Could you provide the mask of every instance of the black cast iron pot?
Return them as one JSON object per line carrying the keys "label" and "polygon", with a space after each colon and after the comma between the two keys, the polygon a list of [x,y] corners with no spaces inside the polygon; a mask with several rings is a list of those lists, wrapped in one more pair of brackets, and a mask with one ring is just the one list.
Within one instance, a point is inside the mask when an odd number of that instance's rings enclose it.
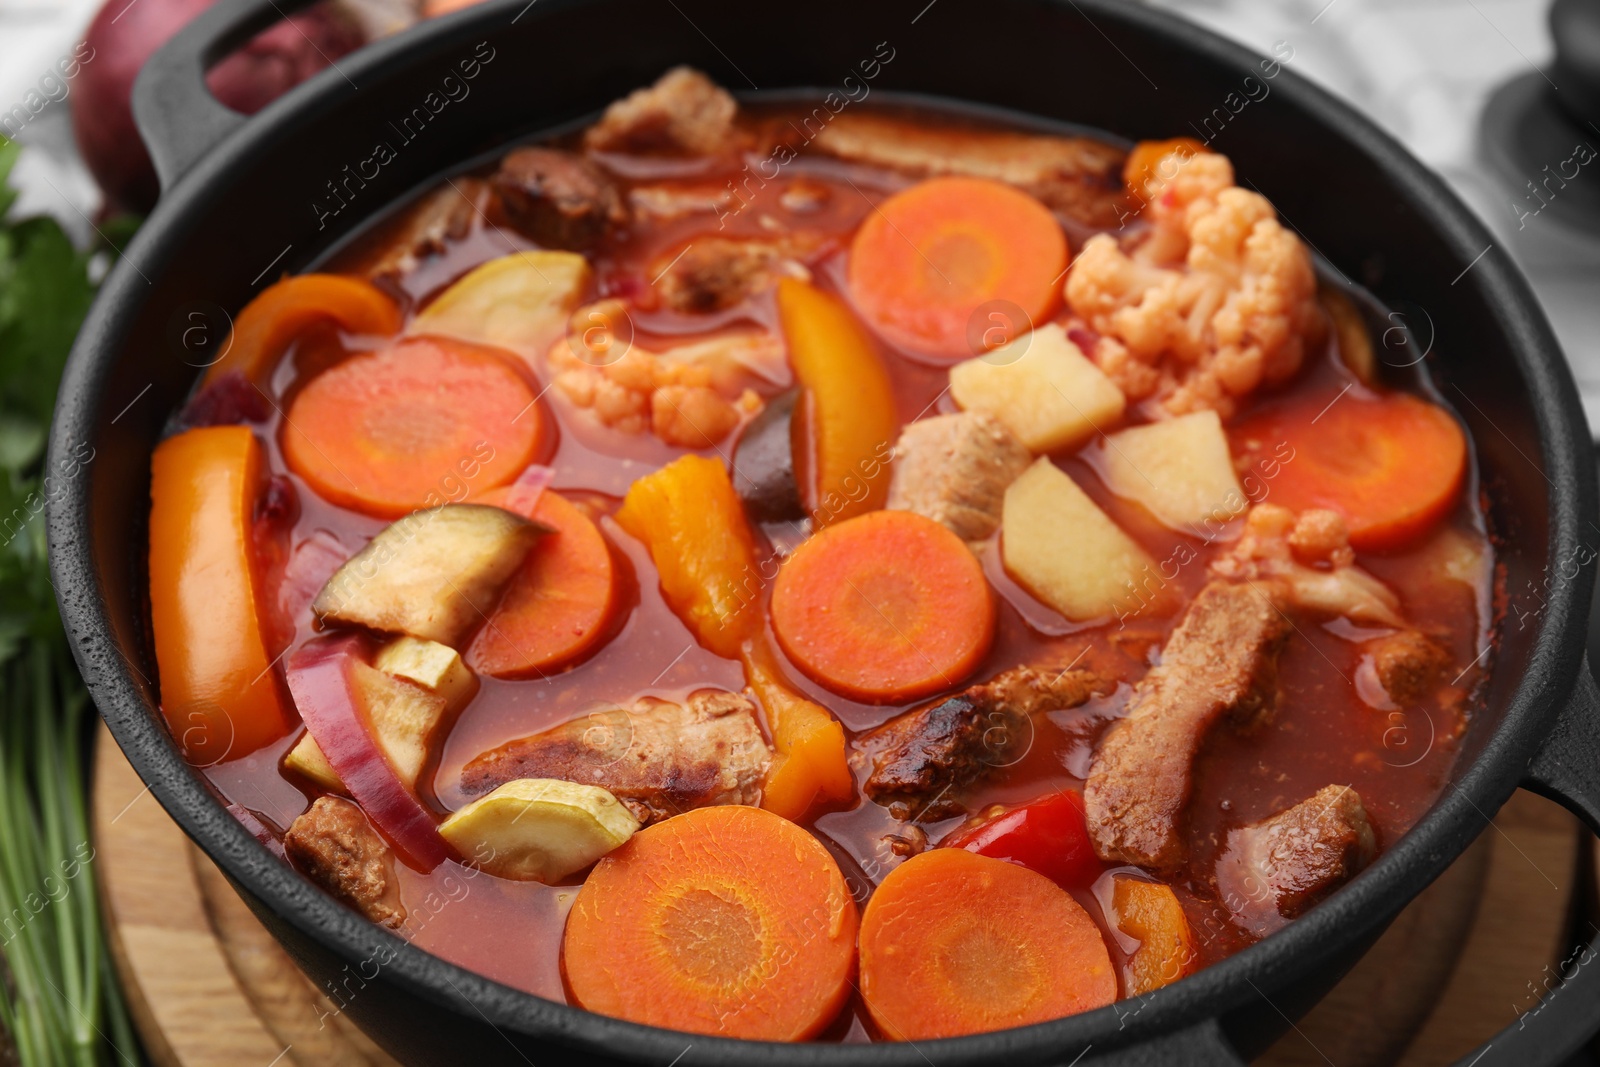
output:
{"label": "black cast iron pot", "polygon": [[[429,23],[350,56],[246,122],[205,95],[203,67],[302,0],[222,0],[155,57],[137,86],[135,110],[165,187],[160,205],[106,282],[68,364],[51,443],[51,470],[68,471],[83,444],[95,458],[55,487],[49,510],[51,558],[60,604],[83,675],[113,734],[164,807],[221,867],[295,959],[381,1044],[408,1064],[511,1063],[748,1064],[898,1067],[1106,1062],[1231,1064],[1262,1047],[1338,979],[1402,907],[1458,856],[1519,784],[1558,799],[1600,831],[1600,694],[1584,665],[1585,626],[1599,532],[1590,446],[1570,375],[1543,315],[1507,256],[1440,181],[1373,125],[1293,73],[1294,40],[1279,46],[1276,65],[1176,18],[1109,0],[827,0],[756,6],[724,0],[504,0]],[[268,281],[314,264],[380,209],[511,142],[591,114],[676,63],[693,63],[730,88],[861,92],[863,62],[890,54],[870,90],[933,94],[1145,138],[1200,133],[1233,158],[1242,182],[1259,189],[1326,260],[1385,299],[1420,309],[1432,326],[1427,367],[1472,431],[1505,576],[1506,606],[1492,651],[1493,673],[1450,782],[1428,814],[1358,879],[1282,932],[1170,988],[1099,1011],[1013,1031],[912,1045],[781,1046],[686,1035],[619,1022],[523,994],[446,963],[371,925],[321,892],[257,844],[181,757],[157,710],[145,604],[145,531],[151,447],[197,376],[191,330],[217,330]],[[1554,1063],[1600,1022],[1600,966],[1588,953],[1540,1010],[1497,1038],[1477,1065]],[[368,163],[379,141],[397,149],[379,168]]]}

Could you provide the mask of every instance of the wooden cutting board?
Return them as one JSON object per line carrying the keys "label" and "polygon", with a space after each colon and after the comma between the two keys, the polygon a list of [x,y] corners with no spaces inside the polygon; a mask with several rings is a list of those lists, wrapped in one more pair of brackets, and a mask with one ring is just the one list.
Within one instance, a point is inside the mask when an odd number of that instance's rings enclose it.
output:
{"label": "wooden cutting board", "polygon": [[[97,749],[93,812],[98,865],[113,959],[124,983],[134,1020],[156,1067],[290,1067],[394,1067],[394,1063],[320,995],[237,896],[216,868],[169,819],[102,728]],[[1323,1002],[1256,1062],[1271,1067],[1385,1067],[1447,1064],[1479,1044],[1530,1007],[1528,990],[1559,957],[1565,920],[1576,889],[1580,841],[1578,823],[1559,808],[1529,794],[1518,793],[1473,847],[1402,913],[1381,941]]]}

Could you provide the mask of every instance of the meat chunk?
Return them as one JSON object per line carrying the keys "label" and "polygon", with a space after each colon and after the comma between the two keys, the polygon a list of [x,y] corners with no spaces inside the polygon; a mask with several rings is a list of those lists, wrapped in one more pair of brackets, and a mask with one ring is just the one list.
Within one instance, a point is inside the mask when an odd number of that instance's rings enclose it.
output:
{"label": "meat chunk", "polygon": [[377,924],[396,929],[402,926],[408,913],[402,902],[391,849],[371,825],[358,805],[341,797],[323,796],[293,822],[283,838],[285,852],[294,865],[325,890]]}
{"label": "meat chunk", "polygon": [[1085,789],[1086,815],[1097,854],[1105,861],[1127,863],[1166,873],[1178,869],[1186,859],[1183,815],[1191,793],[1193,764],[1207,735],[1224,715],[1241,725],[1254,724],[1272,712],[1276,699],[1277,660],[1290,629],[1289,623],[1264,592],[1248,585],[1214,581],[1200,591],[1166,642],[1160,661],[1136,686],[1126,716],[1106,733],[1095,755]]}
{"label": "meat chunk", "polygon": [[934,129],[882,115],[850,112],[835,116],[811,141],[816,148],[838,158],[893,169],[917,178],[950,175],[988,178],[1006,182],[1027,191],[1053,209],[1093,227],[1116,227],[1124,195],[1121,173],[1125,153],[1096,140],[998,131],[954,128]]}
{"label": "meat chunk", "polygon": [[727,188],[695,185],[658,184],[654,185],[633,186],[628,192],[628,203],[633,212],[639,216],[661,221],[672,221],[699,214],[712,214],[720,216],[732,207],[736,198]]}
{"label": "meat chunk", "polygon": [[1402,708],[1417,704],[1425,695],[1449,660],[1448,654],[1436,643],[1417,631],[1407,629],[1376,639],[1366,644],[1376,678],[1392,703]]}
{"label": "meat chunk", "polygon": [[482,216],[489,189],[488,184],[478,179],[462,177],[455,180],[425,197],[407,211],[366,271],[373,278],[398,276],[411,272],[424,258],[444,252],[448,242],[464,239]]}
{"label": "meat chunk", "polygon": [[1099,683],[1096,675],[1082,670],[1058,672],[1020,666],[930,707],[909,711],[858,738],[853,760],[871,767],[863,790],[900,820],[932,822],[966,811],[961,792],[994,768],[1007,766],[1021,758],[1032,738],[1031,715],[1074,707],[1087,701]]}
{"label": "meat chunk", "polygon": [[771,239],[700,237],[676,253],[664,254],[652,269],[664,303],[673,310],[697,315],[726,309],[774,286],[782,273],[809,279],[809,272],[799,260],[821,244],[812,235],[794,234]]}
{"label": "meat chunk", "polygon": [[514,741],[473,759],[463,770],[462,787],[467,795],[478,796],[518,778],[550,778],[600,786],[613,793],[645,826],[689,809],[720,804],[759,805],[771,753],[759,730],[753,704],[741,695],[706,689],[691,695],[684,704],[646,697],[630,708],[596,712],[533,736]]}
{"label": "meat chunk", "polygon": [[546,148],[521,148],[506,155],[491,181],[508,221],[519,232],[546,248],[582,251],[591,247],[610,229],[627,223],[628,213],[619,190],[599,168],[572,153]]}
{"label": "meat chunk", "polygon": [[715,155],[735,147],[738,141],[734,123],[738,108],[733,98],[702,73],[689,67],[677,67],[664,74],[654,85],[636,91],[609,106],[599,121],[584,134],[584,147],[590,150],[634,154]]}
{"label": "meat chunk", "polygon": [[895,447],[893,473],[887,508],[913,511],[941,523],[965,541],[984,541],[999,527],[1005,490],[1031,463],[1031,454],[1001,422],[982,412],[965,412],[920,420],[905,427]]}
{"label": "meat chunk", "polygon": [[1328,785],[1304,801],[1257,824],[1229,831],[1225,850],[1216,864],[1216,886],[1238,923],[1259,937],[1268,935],[1319,902],[1365,867],[1376,854],[1376,838],[1359,794],[1349,786]]}

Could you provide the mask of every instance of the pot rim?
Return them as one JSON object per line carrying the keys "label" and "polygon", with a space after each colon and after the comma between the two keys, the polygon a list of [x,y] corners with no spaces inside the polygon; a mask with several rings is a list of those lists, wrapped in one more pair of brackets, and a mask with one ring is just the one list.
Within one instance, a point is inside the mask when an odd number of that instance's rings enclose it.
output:
{"label": "pot rim", "polygon": [[[1225,1016],[1286,983],[1310,974],[1379,929],[1462,851],[1517,786],[1567,696],[1581,661],[1592,572],[1551,589],[1524,672],[1483,749],[1412,828],[1348,886],[1277,933],[1164,989],[1080,1015],[1020,1028],[914,1044],[780,1044],[696,1035],[624,1022],[529,994],[462,968],[377,927],[322,892],[268,851],[214,798],[200,773],[186,763],[142,695],[134,667],[120,652],[92,558],[86,479],[48,502],[50,562],[63,620],[86,683],[114,736],[162,806],[248,896],[347,964],[378,964],[390,982],[413,996],[501,1028],[623,1057],[739,1065],[755,1055],[776,1066],[917,1067],[933,1056],[953,1066],[1012,1056],[1020,1063],[1043,1062],[1084,1044],[1108,1047]],[[1403,201],[1433,227],[1469,270],[1463,299],[1478,298],[1494,307],[1515,353],[1539,430],[1541,473],[1552,486],[1548,549],[1552,560],[1575,558],[1584,521],[1594,528],[1594,461],[1571,373],[1527,282],[1481,223],[1436,176],[1369,120],[1292,70],[1284,69],[1273,87],[1292,107],[1325,123],[1401,190]],[[67,362],[51,436],[50,463],[66,456],[73,441],[91,438],[109,369],[148,284],[134,263],[166,266],[192,203],[216,194],[236,168],[292,139],[302,118],[339,107],[349,77],[377,76],[479,37],[525,0],[494,0],[374,43],[292,90],[224,139],[166,194],[103,285]],[[1246,75],[1263,57],[1176,15],[1110,0],[1018,0],[1024,6],[1075,9],[1085,17],[1175,45]],[[536,15],[584,0],[542,0]]]}

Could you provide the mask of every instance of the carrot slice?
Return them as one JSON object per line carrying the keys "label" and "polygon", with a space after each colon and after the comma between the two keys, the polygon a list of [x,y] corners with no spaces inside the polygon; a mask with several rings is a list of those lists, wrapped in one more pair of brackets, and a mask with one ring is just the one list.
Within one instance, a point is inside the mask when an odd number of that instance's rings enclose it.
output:
{"label": "carrot slice", "polygon": [[331,274],[307,274],[285,278],[262,291],[239,314],[217,362],[209,367],[204,380],[208,384],[235,370],[251,381],[260,381],[299,333],[316,324],[330,322],[349,333],[383,336],[395,335],[401,327],[401,310],[390,296],[363,279]]}
{"label": "carrot slice", "polygon": [[1175,893],[1169,886],[1125,875],[1114,875],[1113,880],[1114,923],[1123,934],[1138,939],[1141,943],[1130,957],[1124,969],[1125,995],[1136,996],[1171,984],[1195,969],[1197,958],[1190,926]]}
{"label": "carrot slice", "polygon": [[[1060,226],[1043,203],[1007,184],[982,178],[949,177],[927,180],[888,199],[862,223],[853,242],[847,282],[858,311],[885,337],[898,346],[930,355],[965,358],[1009,340],[1047,318],[1058,300],[1060,276],[1066,268],[1068,245]],[[1030,321],[1001,323],[1011,329],[994,330],[986,317],[974,327],[974,313],[990,301],[1006,301],[1020,309]]]}
{"label": "carrot slice", "polygon": [[466,662],[475,671],[498,677],[526,677],[570,664],[592,649],[607,632],[617,607],[617,579],[610,550],[595,523],[584,512],[554,492],[543,490],[531,502],[512,487],[491,490],[476,499],[477,503],[498,506],[551,527],[555,532],[541,537],[507,587],[496,611],[479,631],[467,653]]}
{"label": "carrot slice", "polygon": [[836,1015],[849,995],[858,921],[856,908],[836,862],[813,836],[783,818],[755,807],[717,806],[693,810],[643,830],[597,864],[579,892],[565,928],[562,960],[573,997],[587,1010],[644,1024],[736,1038],[793,1041],[812,1037]]}
{"label": "carrot slice", "polygon": [[541,436],[541,418],[529,385],[495,349],[439,338],[408,339],[377,352],[358,355],[317,376],[296,396],[285,421],[282,444],[286,461],[321,496],[334,503],[384,517],[399,517],[417,509],[444,504],[464,480],[479,491],[505,484],[529,463]]}
{"label": "carrot slice", "polygon": [[883,880],[865,907],[860,930],[860,991],[871,1016],[887,1038],[908,1041],[964,1035],[1027,1025],[1105,1006],[1117,997],[1117,979],[1100,932],[1084,908],[1048,878],[1014,864],[954,848],[936,848],[906,861]]}
{"label": "carrot slice", "polygon": [[1238,424],[1231,432],[1236,452],[1271,451],[1285,443],[1294,451],[1269,483],[1271,500],[1295,511],[1327,507],[1342,514],[1349,528],[1351,545],[1364,551],[1400,548],[1428,531],[1454,507],[1463,483],[1467,459],[1465,435],[1453,416],[1441,407],[1405,393],[1368,398],[1352,395],[1313,398]]}
{"label": "carrot slice", "polygon": [[908,511],[878,511],[824,529],[802,544],[782,566],[771,597],[771,618],[775,634],[788,657],[813,680],[847,696],[869,701],[902,702],[955,686],[975,668],[991,643],[995,620],[994,605],[979,561],[959,538],[937,522]]}

